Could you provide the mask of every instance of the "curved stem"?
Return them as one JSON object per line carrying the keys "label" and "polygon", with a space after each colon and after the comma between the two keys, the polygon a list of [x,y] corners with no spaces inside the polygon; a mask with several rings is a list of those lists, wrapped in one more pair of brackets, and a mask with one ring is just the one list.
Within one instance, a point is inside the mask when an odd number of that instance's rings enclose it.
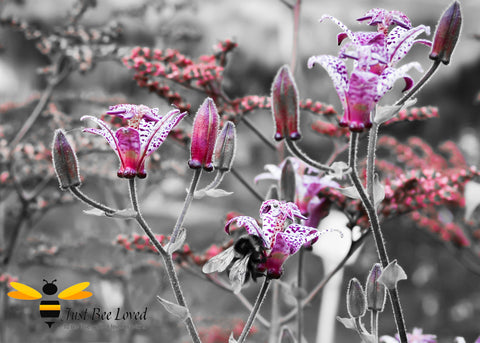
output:
{"label": "curved stem", "polygon": [[295,142],[291,141],[290,139],[286,139],[286,145],[288,149],[292,154],[293,155],[301,160],[307,164],[317,169],[324,171],[333,171],[333,169],[314,160],[309,157],[303,152],[299,149]]}
{"label": "curved stem", "polygon": [[183,206],[182,211],[177,219],[176,223],[171,236],[170,243],[173,244],[177,237],[179,230],[183,224],[185,219],[186,214],[190,206],[193,199],[195,190],[197,185],[200,178],[202,169],[200,168],[194,170],[194,174]]}
{"label": "curved stem", "polygon": [[266,277],[263,283],[260,291],[258,295],[253,308],[249,316],[240,336],[238,340],[238,343],[242,343],[245,341],[246,337],[250,331],[253,324],[255,318],[260,308],[260,307],[264,300],[268,289],[270,284],[271,279],[267,277]]}
{"label": "curved stem", "polygon": [[129,188],[131,200],[133,208],[137,213],[136,219],[138,223],[147,235],[158,251],[163,259],[169,280],[178,304],[186,308],[188,312],[188,316],[185,320],[185,324],[194,343],[201,343],[199,335],[187,306],[180,284],[172,257],[163,247],[154,234],[142,215],[139,206],[136,191],[135,179],[129,179]]}
{"label": "curved stem", "polygon": [[216,173],[214,180],[204,188],[197,191],[197,192],[206,191],[208,190],[217,188],[219,186],[227,172],[228,171],[220,170]]}
{"label": "curved stem", "polygon": [[253,195],[261,202],[265,201],[264,200],[264,197],[247,182],[242,176],[242,175],[237,172],[236,169],[232,168],[230,171],[251,193]]}
{"label": "curved stem", "polygon": [[424,75],[420,81],[401,99],[395,103],[395,106],[401,106],[418,91],[427,81],[434,73],[440,64],[441,60],[435,60],[430,68]]}
{"label": "curved stem", "polygon": [[243,116],[241,121],[261,139],[269,148],[275,151],[277,150],[276,146],[271,141],[271,139],[267,138],[261,131],[257,129],[253,123],[247,118],[244,116]]}
{"label": "curved stem", "polygon": [[[351,135],[350,148],[350,153],[352,157],[352,171],[350,175],[351,180],[360,196],[363,205],[368,215],[378,255],[383,268],[387,267],[389,263],[389,259],[387,253],[377,213],[373,204],[370,200],[359,178],[357,168],[357,153],[358,133],[352,131]],[[406,329],[397,289],[396,287],[392,289],[389,289],[389,293],[399,336],[401,343],[407,343]]]}
{"label": "curved stem", "polygon": [[72,194],[79,199],[89,205],[100,210],[105,212],[106,213],[111,214],[117,211],[116,209],[111,208],[96,201],[92,199],[79,190],[78,187],[70,187],[69,189]]}

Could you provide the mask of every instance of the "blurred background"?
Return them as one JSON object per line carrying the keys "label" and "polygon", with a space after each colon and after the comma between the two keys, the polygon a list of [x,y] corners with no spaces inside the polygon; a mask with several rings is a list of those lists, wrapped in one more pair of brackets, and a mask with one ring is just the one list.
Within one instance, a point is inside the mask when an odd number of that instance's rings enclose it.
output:
{"label": "blurred background", "polygon": [[[47,109],[24,140],[34,149],[49,146],[55,129],[64,124],[81,145],[79,118],[83,115],[100,115],[111,105],[124,102],[168,109],[170,105],[153,93],[137,87],[133,74],[116,58],[136,45],[162,49],[172,48],[193,59],[210,53],[219,40],[232,39],[239,45],[230,56],[224,72],[223,90],[232,98],[248,95],[269,95],[271,82],[278,68],[290,62],[293,36],[292,11],[279,0],[230,0],[88,1],[20,0],[0,2],[2,25],[0,31],[0,137],[4,149],[34,108],[37,100],[47,86],[44,68],[52,62],[37,49],[35,37],[25,38],[24,30],[15,29],[6,18],[14,18],[46,32],[54,33],[67,30],[81,5],[90,2],[76,23],[87,28],[121,27],[113,53],[108,53],[82,72],[77,70],[69,74],[54,93],[60,107]],[[3,298],[3,339],[10,342],[189,342],[185,329],[155,301],[155,294],[173,300],[168,281],[156,255],[126,250],[115,242],[119,235],[142,234],[134,221],[87,216],[82,211],[88,207],[60,193],[47,161],[35,165],[23,164],[19,157],[15,170],[21,175],[32,173],[50,175],[45,181],[50,193],[36,202],[55,200],[47,209],[24,213],[12,186],[0,183],[0,221],[3,232],[2,253],[12,250],[9,260],[0,271],[40,290],[44,280],[56,279],[60,290],[80,281],[89,281],[94,297],[78,304],[62,304],[63,308],[81,309],[87,307],[148,309],[148,320],[136,326],[87,321],[84,326],[48,328],[38,318],[37,305]],[[439,342],[453,342],[454,336],[464,336],[471,343],[480,335],[480,277],[466,268],[439,242],[407,220],[397,218],[385,224],[385,236],[390,254],[399,260],[409,276],[399,287],[408,329],[416,327],[439,336]],[[401,139],[417,135],[434,146],[449,139],[458,143],[470,165],[478,165],[480,159],[478,94],[480,89],[480,1],[462,0],[463,30],[450,65],[442,67],[418,95],[417,106],[437,105],[440,117],[420,122],[394,124],[380,132]],[[406,13],[414,25],[430,25],[433,34],[437,19],[451,2],[446,0],[364,1],[321,1],[303,0],[295,77],[302,98],[310,98],[331,104],[340,112],[340,103],[329,77],[322,68],[307,69],[306,60],[312,55],[337,53],[336,36],[340,29],[331,22],[318,23],[322,14],[332,14],[354,30],[363,28],[354,20],[375,6]],[[185,164],[189,153],[177,143],[168,141],[153,158],[147,180],[138,183],[143,213],[159,234],[169,234],[182,207],[185,190],[192,174]],[[188,242],[193,251],[202,252],[212,244],[221,244],[227,240],[222,230],[227,212],[234,211],[256,218],[260,204],[235,178],[227,177],[222,184],[223,189],[234,192],[233,196],[220,199],[207,198],[194,202],[187,216]],[[227,337],[238,321],[247,319],[248,312],[234,296],[182,269],[180,275],[193,315],[201,330]],[[117,160],[113,153],[80,156],[82,176],[87,175],[82,191],[117,208],[129,207],[127,183],[116,178]],[[252,184],[255,176],[263,172],[265,164],[277,164],[281,161],[240,123],[235,168]],[[347,267],[340,292],[345,293],[348,279],[355,276],[363,281],[377,257],[372,241],[367,241],[356,261]],[[332,147],[327,140],[320,140],[308,129],[314,117],[307,115],[301,119],[306,134],[301,146],[320,160],[327,158]],[[319,257],[309,253],[306,257],[306,288],[313,288],[320,280],[324,267]],[[305,338],[312,343],[316,337],[320,294],[305,311]],[[269,137],[274,134],[269,110],[257,110],[249,116],[252,122]],[[408,60],[418,60],[426,70],[430,65],[428,48],[419,45],[413,48]],[[380,320],[380,333],[393,335],[395,328],[389,305]],[[359,341],[357,335],[336,323],[336,342]],[[193,114],[204,98],[204,94],[187,90]],[[251,342],[265,342],[267,338],[265,327],[259,324]],[[260,285],[251,285],[242,292],[253,302]],[[295,264],[289,260],[285,281],[294,280]],[[403,86],[398,84],[385,103],[393,102]],[[342,296],[338,312],[331,315],[346,316],[345,302]],[[264,195],[270,183],[262,182],[254,187]],[[70,121],[54,120],[56,111],[68,115]],[[268,297],[261,314],[268,318],[271,304]],[[25,183],[31,190],[39,182],[38,178]],[[7,245],[13,235],[19,235],[14,247]],[[188,130],[193,119],[187,118],[182,125]],[[212,176],[205,176],[201,185],[207,185]],[[8,164],[3,152],[0,167]]]}

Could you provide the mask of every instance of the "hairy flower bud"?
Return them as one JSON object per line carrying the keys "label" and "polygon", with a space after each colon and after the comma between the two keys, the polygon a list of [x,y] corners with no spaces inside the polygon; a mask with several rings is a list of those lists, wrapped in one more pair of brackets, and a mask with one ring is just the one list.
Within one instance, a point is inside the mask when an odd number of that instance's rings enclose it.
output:
{"label": "hairy flower bud", "polygon": [[77,156],[66,137],[64,131],[60,129],[57,129],[54,136],[52,148],[52,155],[54,167],[61,189],[65,190],[71,187],[76,187],[81,185]]}
{"label": "hairy flower bud", "polygon": [[280,185],[280,194],[281,200],[289,202],[294,202],[296,193],[296,177],[294,168],[291,159],[287,158],[285,162],[281,172]]}
{"label": "hairy flower bud", "polygon": [[434,38],[432,49],[429,58],[435,60],[439,60],[445,64],[448,64],[453,51],[459,36],[461,27],[462,19],[459,1],[454,1],[452,5],[445,10],[437,26]]}
{"label": "hairy flower bud", "polygon": [[275,140],[279,141],[286,137],[292,140],[297,140],[301,138],[298,125],[300,112],[299,105],[299,97],[297,87],[288,65],[284,65],[279,70],[276,75],[272,85],[272,92],[271,96],[273,117],[276,125],[276,131],[274,137]]}
{"label": "hairy flower bud", "polygon": [[347,291],[347,310],[351,318],[356,318],[363,317],[365,314],[367,306],[366,305],[366,298],[361,284],[356,278],[352,278],[349,283]]}
{"label": "hairy flower bud", "polygon": [[217,169],[221,171],[229,171],[233,163],[235,153],[236,137],[236,132],[234,123],[230,121],[227,121],[224,126],[217,139],[215,147],[214,156],[214,164]]}
{"label": "hairy flower bud", "polygon": [[375,311],[382,312],[384,308],[386,297],[386,288],[382,283],[378,281],[382,271],[381,265],[378,263],[376,263],[371,270],[368,277],[366,284],[366,288],[367,306],[369,310],[373,310]]}
{"label": "hairy flower bud", "polygon": [[213,171],[213,166],[212,159],[220,120],[214,101],[208,96],[199,108],[195,117],[193,125],[193,129],[191,141],[191,158],[188,163],[189,167],[193,169],[197,169],[202,167],[207,171]]}

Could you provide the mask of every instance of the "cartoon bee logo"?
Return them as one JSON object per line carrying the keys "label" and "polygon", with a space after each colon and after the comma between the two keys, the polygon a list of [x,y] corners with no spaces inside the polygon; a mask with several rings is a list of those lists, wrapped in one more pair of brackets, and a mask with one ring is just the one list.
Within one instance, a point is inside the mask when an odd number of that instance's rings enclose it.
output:
{"label": "cartoon bee logo", "polygon": [[[56,300],[42,300],[39,306],[40,316],[45,319],[45,323],[51,328],[55,321],[51,320],[59,317],[61,309],[60,301]],[[88,298],[93,295],[92,293],[84,290],[89,286],[90,282],[82,282],[69,287],[58,294],[58,298],[65,300],[78,300]],[[16,282],[11,282],[10,286],[17,290],[16,291],[12,291],[7,294],[9,297],[22,300],[34,300],[42,298],[42,294],[33,288],[24,284]],[[45,295],[54,295],[58,290],[57,286],[53,283],[57,281],[56,279],[50,282],[43,280],[46,284],[43,286],[42,290]]]}

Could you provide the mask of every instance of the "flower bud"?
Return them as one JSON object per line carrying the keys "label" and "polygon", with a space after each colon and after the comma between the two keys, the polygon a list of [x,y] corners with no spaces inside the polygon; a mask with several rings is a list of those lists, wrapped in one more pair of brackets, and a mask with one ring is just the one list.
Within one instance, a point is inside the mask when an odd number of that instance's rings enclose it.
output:
{"label": "flower bud", "polygon": [[299,105],[299,99],[298,90],[293,77],[288,66],[284,65],[279,70],[276,75],[272,85],[272,93],[271,97],[272,105],[272,112],[276,127],[276,131],[274,137],[275,140],[279,141],[286,137],[292,140],[297,140],[301,138],[298,125],[300,112]]}
{"label": "flower bud", "polygon": [[217,169],[221,171],[229,171],[233,163],[235,153],[236,137],[236,132],[234,123],[230,121],[227,121],[224,126],[217,139],[215,147],[214,156],[214,164]]}
{"label": "flower bud", "polygon": [[459,36],[461,27],[462,18],[460,9],[460,5],[458,1],[454,1],[452,5],[445,10],[437,26],[434,38],[432,49],[429,58],[435,60],[439,60],[445,64],[450,63],[450,58]]}
{"label": "flower bud", "polygon": [[188,163],[189,167],[193,169],[197,169],[202,167],[207,171],[212,171],[213,169],[212,158],[220,119],[214,102],[211,98],[208,97],[199,108],[195,117],[193,125],[193,130],[191,140],[191,158]]}
{"label": "flower bud", "polygon": [[52,148],[52,152],[53,164],[61,189],[65,190],[71,187],[76,187],[81,185],[77,156],[66,137],[63,130],[57,129],[55,132]]}
{"label": "flower bud", "polygon": [[291,159],[287,158],[282,169],[280,181],[280,196],[282,200],[289,202],[295,202],[296,186],[296,177],[294,168]]}
{"label": "flower bud", "polygon": [[364,292],[361,284],[356,278],[352,278],[349,283],[347,291],[347,310],[351,318],[356,318],[363,317],[365,314],[367,306],[366,305],[366,300]]}
{"label": "flower bud", "polygon": [[366,284],[366,289],[367,305],[368,309],[376,311],[381,312],[383,311],[386,299],[386,288],[382,283],[378,281],[382,271],[381,265],[378,263],[376,263],[371,270],[368,277]]}

